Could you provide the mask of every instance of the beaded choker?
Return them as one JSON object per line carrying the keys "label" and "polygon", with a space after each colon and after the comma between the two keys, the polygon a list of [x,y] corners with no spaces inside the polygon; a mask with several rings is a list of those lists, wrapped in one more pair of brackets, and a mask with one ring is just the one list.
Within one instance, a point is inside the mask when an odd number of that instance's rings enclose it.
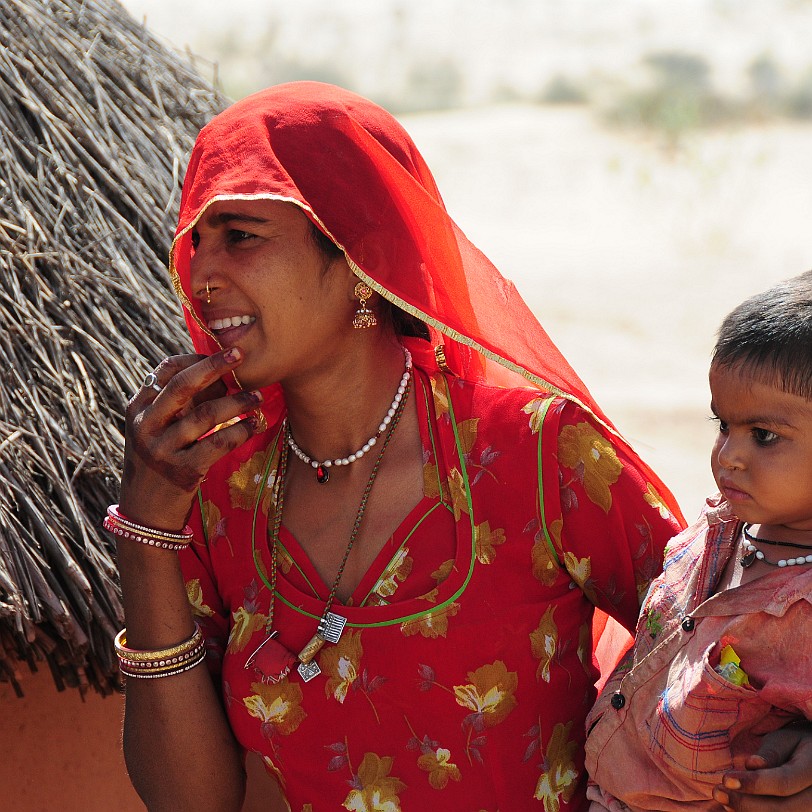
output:
{"label": "beaded choker", "polygon": [[[279,632],[273,628],[277,575],[277,547],[284,503],[288,448],[292,448],[287,428],[288,442],[283,441],[274,486],[274,517],[268,532],[271,556],[270,581],[266,577],[255,558],[255,566],[260,577],[270,591],[270,604],[265,628],[267,636],[247,660],[245,668],[252,668],[257,671],[262,681],[276,683],[287,676],[294,666],[304,682],[308,682],[320,674],[321,670],[314,658],[326,643],[338,644],[347,619],[331,611],[349,555],[354,545],[365,513],[368,500],[385,452],[404,410],[409,390],[409,378],[405,376],[406,385],[399,399],[374,465],[364,490],[346,548],[314,635],[296,656],[286,648],[277,639]],[[411,359],[407,352],[407,374],[411,368]]]}
{"label": "beaded choker", "polygon": [[[739,564],[744,568],[748,568],[757,561],[772,566],[782,568],[795,565],[812,564],[812,547],[795,543],[776,541],[755,537],[749,532],[750,524],[745,524],[742,531],[744,552]],[[766,558],[763,552],[756,545],[756,543],[773,546],[781,546],[810,551],[808,554],[771,561]]]}
{"label": "beaded choker", "polygon": [[327,483],[329,479],[329,469],[333,466],[339,466],[348,465],[363,457],[377,442],[379,438],[387,429],[392,421],[407,390],[412,370],[412,358],[408,349],[403,348],[405,356],[405,370],[392,403],[374,435],[355,452],[345,457],[320,461],[313,459],[298,446],[293,437],[289,426],[286,422],[284,427],[287,443],[290,448],[298,458],[315,469],[317,481],[321,484]]}

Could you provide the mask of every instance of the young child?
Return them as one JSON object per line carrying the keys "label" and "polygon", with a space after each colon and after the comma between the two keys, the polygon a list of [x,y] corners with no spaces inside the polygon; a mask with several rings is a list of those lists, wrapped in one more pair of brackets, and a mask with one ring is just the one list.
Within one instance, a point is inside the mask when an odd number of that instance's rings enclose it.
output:
{"label": "young child", "polygon": [[742,769],[745,757],[757,751],[761,735],[796,721],[812,718],[812,380],[812,272],[807,272],[746,301],[729,314],[721,326],[710,369],[711,409],[719,427],[710,462],[720,494],[709,501],[698,521],[672,540],[666,549],[663,574],[653,582],[642,608],[633,648],[609,679],[587,722],[586,766],[590,775],[590,812],[638,810],[719,810],[710,793],[728,770]]}

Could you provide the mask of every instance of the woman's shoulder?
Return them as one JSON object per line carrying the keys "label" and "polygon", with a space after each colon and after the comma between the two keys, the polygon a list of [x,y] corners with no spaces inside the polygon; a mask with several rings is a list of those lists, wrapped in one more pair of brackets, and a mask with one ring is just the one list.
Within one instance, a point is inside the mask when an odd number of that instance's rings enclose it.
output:
{"label": "woman's shoulder", "polygon": [[457,422],[462,418],[474,417],[493,425],[536,434],[543,419],[548,415],[557,417],[564,413],[586,412],[566,398],[531,385],[510,387],[496,385],[487,382],[470,380],[449,374],[436,373],[430,377],[435,398],[443,411],[446,399],[450,398]]}

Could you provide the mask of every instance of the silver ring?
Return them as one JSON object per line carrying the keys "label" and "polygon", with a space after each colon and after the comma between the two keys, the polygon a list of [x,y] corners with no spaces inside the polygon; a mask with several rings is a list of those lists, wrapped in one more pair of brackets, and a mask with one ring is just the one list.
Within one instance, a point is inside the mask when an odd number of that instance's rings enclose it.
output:
{"label": "silver ring", "polygon": [[162,387],[157,383],[157,376],[154,372],[150,372],[145,378],[143,382],[142,386],[146,388],[151,388],[159,393],[162,391]]}

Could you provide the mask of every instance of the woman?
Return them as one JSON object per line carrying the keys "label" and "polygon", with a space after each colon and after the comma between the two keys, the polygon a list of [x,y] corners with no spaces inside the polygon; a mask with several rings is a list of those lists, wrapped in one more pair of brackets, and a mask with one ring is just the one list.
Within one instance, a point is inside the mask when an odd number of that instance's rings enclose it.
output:
{"label": "woman", "polygon": [[681,525],[673,498],[614,430],[508,282],[472,246],[447,215],[431,175],[408,136],[386,112],[349,92],[312,82],[273,88],[237,103],[203,129],[191,156],[169,265],[198,354],[166,359],[130,403],[120,505],[109,512],[106,526],[121,537],[118,553],[128,628],[116,643],[123,670],[128,675],[125,750],[133,782],[150,809],[239,809],[244,789],[241,751],[255,750],[278,779],[291,809],[579,809],[583,801],[583,720],[594,696],[591,634],[594,605],[633,628],[641,595],[660,565],[664,543]]}

